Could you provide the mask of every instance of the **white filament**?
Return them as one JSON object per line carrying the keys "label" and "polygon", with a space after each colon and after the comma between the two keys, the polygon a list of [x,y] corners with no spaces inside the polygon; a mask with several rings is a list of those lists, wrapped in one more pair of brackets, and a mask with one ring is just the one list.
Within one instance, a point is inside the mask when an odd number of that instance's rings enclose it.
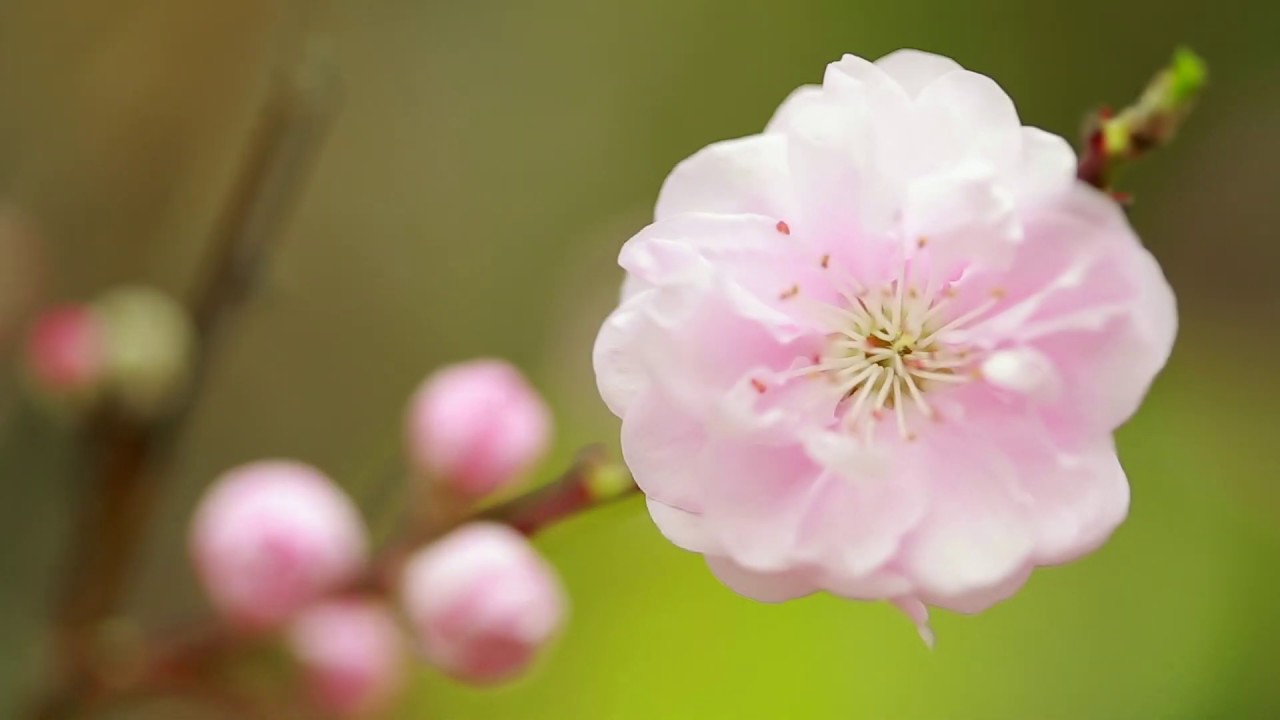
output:
{"label": "white filament", "polygon": [[965,383],[973,377],[974,353],[959,333],[989,313],[998,303],[1003,293],[993,292],[991,298],[960,314],[949,312],[955,295],[949,288],[939,290],[931,276],[921,289],[910,285],[909,263],[904,262],[898,278],[878,290],[858,287],[856,291],[839,293],[843,304],[824,306],[821,314],[831,326],[826,354],[814,364],[800,369],[800,373],[819,373],[838,386],[845,397],[839,408],[843,427],[851,431],[860,430],[869,435],[871,427],[891,410],[900,436],[909,440],[915,438],[910,426],[916,417],[931,419],[937,415],[927,396],[937,387]]}

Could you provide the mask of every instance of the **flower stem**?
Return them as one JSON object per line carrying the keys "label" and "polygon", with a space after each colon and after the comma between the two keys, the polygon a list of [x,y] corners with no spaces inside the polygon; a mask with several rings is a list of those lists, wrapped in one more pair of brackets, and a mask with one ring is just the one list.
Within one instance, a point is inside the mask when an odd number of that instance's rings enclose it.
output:
{"label": "flower stem", "polygon": [[490,520],[507,524],[525,534],[531,536],[546,528],[583,511],[624,499],[639,490],[623,466],[606,462],[602,446],[591,446],[581,452],[577,461],[555,481],[480,513],[476,519]]}
{"label": "flower stem", "polygon": [[506,501],[474,513],[443,522],[407,528],[399,540],[394,540],[376,557],[367,574],[356,583],[357,589],[391,592],[404,560],[416,550],[463,524],[474,521],[488,521],[506,524],[528,536],[532,536],[562,521],[589,510],[623,500],[640,491],[629,473],[622,465],[608,461],[603,445],[592,445],[583,449],[569,468],[552,481]]}
{"label": "flower stem", "polygon": [[1182,48],[1176,51],[1169,65],[1155,75],[1137,101],[1117,114],[1104,108],[1089,116],[1086,122],[1083,148],[1077,171],[1079,179],[1110,193],[1118,172],[1125,166],[1149,152],[1170,142],[1193,108],[1207,81],[1207,65],[1190,49]]}

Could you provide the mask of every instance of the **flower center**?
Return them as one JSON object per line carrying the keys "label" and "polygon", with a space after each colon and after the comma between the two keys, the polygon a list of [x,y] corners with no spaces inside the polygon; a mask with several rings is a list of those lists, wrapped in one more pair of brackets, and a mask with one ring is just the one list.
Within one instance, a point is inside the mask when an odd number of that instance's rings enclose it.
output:
{"label": "flower center", "polygon": [[933,419],[937,414],[926,397],[937,388],[968,382],[973,376],[974,348],[954,333],[987,312],[997,301],[998,295],[965,313],[950,313],[955,294],[949,287],[939,292],[930,287],[922,289],[909,285],[904,275],[884,287],[841,294],[843,302],[832,307],[838,320],[829,336],[826,351],[816,368],[839,387],[843,396],[836,413],[843,429],[871,434],[876,424],[892,415],[902,438],[912,440],[915,436],[909,427],[914,417]]}

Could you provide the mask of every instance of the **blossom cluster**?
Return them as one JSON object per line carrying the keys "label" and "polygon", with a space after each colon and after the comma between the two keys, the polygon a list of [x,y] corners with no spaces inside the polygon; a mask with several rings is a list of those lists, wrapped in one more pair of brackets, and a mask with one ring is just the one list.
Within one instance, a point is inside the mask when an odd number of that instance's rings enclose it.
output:
{"label": "blossom cluster", "polygon": [[[391,703],[401,685],[407,648],[412,647],[429,664],[458,679],[479,684],[505,681],[520,674],[559,630],[565,611],[565,595],[552,568],[517,530],[491,522],[468,522],[401,559],[371,558],[369,537],[356,506],[333,481],[315,468],[291,460],[255,462],[229,471],[207,488],[191,525],[190,549],[199,578],[216,610],[238,634],[280,633],[304,669],[316,704],[337,715],[362,717]],[[426,380],[410,401],[406,423],[407,453],[415,484],[427,490],[428,500],[476,501],[521,479],[547,449],[551,420],[543,401],[516,369],[498,360],[480,360],[444,368]],[[395,602],[362,587],[362,577],[375,572],[393,572]]]}

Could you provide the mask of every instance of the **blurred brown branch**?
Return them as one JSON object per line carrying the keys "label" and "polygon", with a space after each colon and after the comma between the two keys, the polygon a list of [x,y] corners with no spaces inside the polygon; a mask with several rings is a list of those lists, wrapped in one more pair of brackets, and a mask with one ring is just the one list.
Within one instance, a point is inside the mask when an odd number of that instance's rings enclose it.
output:
{"label": "blurred brown branch", "polygon": [[113,614],[129,578],[139,540],[147,530],[151,507],[159,490],[156,470],[197,401],[203,375],[219,332],[249,292],[266,254],[296,202],[336,107],[336,72],[326,57],[310,56],[293,73],[273,83],[247,151],[246,160],[211,239],[212,255],[206,273],[187,305],[197,331],[199,349],[193,381],[184,400],[168,415],[155,420],[137,418],[117,407],[104,408],[83,428],[88,469],[82,490],[82,518],[76,523],[65,580],[56,603],[54,688],[32,715],[40,719],[72,716],[97,682],[94,671],[100,649],[100,626]]}
{"label": "blurred brown branch", "polygon": [[[398,539],[392,541],[373,559],[367,572],[344,591],[352,593],[374,593],[391,595],[397,592],[396,582],[404,561],[415,551],[466,522],[485,521],[505,523],[527,535],[533,535],[577,514],[632,497],[640,491],[630,476],[619,464],[609,462],[602,447],[592,446],[581,452],[575,462],[556,479],[500,504],[460,517],[405,528]],[[111,679],[99,683],[83,700],[87,706],[107,705],[174,692],[224,700],[235,695],[211,683],[213,670],[227,662],[262,649],[270,641],[260,636],[238,634],[224,624],[212,623],[167,632],[146,640],[138,640],[129,655],[135,659],[124,671],[94,673]]]}

